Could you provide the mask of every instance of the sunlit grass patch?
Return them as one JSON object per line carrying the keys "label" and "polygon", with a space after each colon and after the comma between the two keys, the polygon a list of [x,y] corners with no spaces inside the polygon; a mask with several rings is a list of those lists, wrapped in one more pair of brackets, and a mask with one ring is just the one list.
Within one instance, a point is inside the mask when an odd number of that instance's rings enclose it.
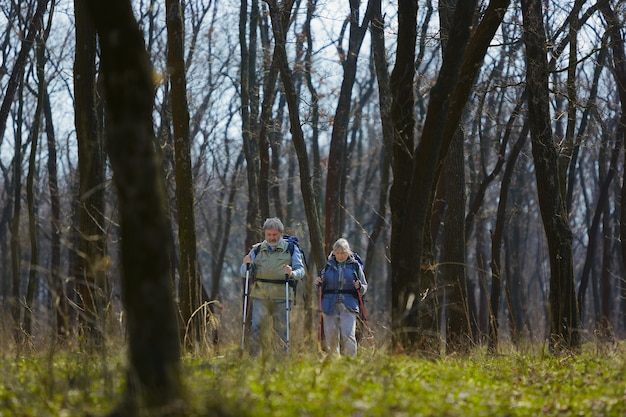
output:
{"label": "sunlit grass patch", "polygon": [[[436,360],[364,349],[356,358],[327,358],[316,352],[295,352],[290,355],[252,358],[241,354],[234,348],[223,356],[186,356],[183,360],[183,378],[192,416],[273,416],[348,416],[353,417],[386,416],[626,416],[626,356],[622,348],[608,352],[586,349],[578,355],[555,357],[541,352],[513,352],[491,357],[478,349],[467,357],[448,356]],[[0,416],[49,416],[104,415],[116,406],[121,397],[125,367],[123,348],[108,357],[78,351],[2,356],[0,364]]]}
{"label": "sunlit grass patch", "polygon": [[580,355],[566,358],[516,353],[499,356],[475,355],[465,358],[444,358],[435,361],[380,353],[360,356],[354,359],[284,358],[275,362],[244,360],[235,364],[219,359],[190,372],[190,381],[203,380],[202,387],[194,386],[195,398],[204,398],[205,411],[218,411],[233,415],[276,416],[491,416],[626,416],[626,384],[624,354],[599,357],[585,351]]}

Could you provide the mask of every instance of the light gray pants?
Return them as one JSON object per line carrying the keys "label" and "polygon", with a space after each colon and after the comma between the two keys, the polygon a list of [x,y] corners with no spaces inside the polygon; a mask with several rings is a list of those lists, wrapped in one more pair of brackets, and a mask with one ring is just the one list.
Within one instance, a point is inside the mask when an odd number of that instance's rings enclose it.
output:
{"label": "light gray pants", "polygon": [[266,350],[270,351],[277,350],[283,350],[287,348],[286,333],[287,320],[286,317],[286,300],[274,300],[258,299],[254,298],[252,304],[251,316],[250,337],[249,345],[251,354],[257,354],[261,350]]}
{"label": "light gray pants", "polygon": [[336,303],[334,309],[333,314],[323,314],[323,318],[325,342],[327,352],[332,353],[341,354],[343,348],[344,356],[355,356],[357,352],[356,329],[356,313],[349,311],[343,303]]}

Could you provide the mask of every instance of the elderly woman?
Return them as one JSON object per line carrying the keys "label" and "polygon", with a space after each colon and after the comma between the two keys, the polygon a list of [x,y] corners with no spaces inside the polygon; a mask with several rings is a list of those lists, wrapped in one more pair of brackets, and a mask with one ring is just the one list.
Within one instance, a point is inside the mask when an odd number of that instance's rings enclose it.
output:
{"label": "elderly woman", "polygon": [[359,313],[359,292],[363,295],[367,290],[367,282],[361,265],[357,260],[346,239],[340,238],[333,245],[333,249],[321,274],[315,280],[315,284],[321,288],[322,294],[321,305],[322,303],[323,325],[326,351],[330,353],[343,354],[347,356],[355,356],[357,352],[356,327],[357,314]]}

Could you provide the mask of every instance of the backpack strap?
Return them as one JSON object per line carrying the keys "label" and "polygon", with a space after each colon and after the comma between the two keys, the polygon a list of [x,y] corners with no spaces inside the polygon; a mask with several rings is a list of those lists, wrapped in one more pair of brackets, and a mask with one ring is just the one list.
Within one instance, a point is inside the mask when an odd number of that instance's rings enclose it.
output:
{"label": "backpack strap", "polygon": [[292,241],[288,241],[288,242],[287,252],[292,256],[293,256],[295,249],[294,250],[295,243]]}

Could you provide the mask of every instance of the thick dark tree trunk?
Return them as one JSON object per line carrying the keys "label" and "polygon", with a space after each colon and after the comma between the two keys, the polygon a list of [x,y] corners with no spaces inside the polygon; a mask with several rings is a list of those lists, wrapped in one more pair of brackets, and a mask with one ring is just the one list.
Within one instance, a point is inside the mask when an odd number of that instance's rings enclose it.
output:
{"label": "thick dark tree trunk", "polygon": [[390,87],[392,98],[391,111],[394,124],[394,136],[391,150],[392,158],[393,183],[390,190],[391,221],[392,225],[390,250],[392,269],[391,279],[393,344],[408,349],[417,338],[417,312],[419,292],[419,269],[421,252],[421,231],[411,210],[416,209],[407,200],[407,192],[413,187],[412,174],[414,161],[415,119],[413,112],[414,98],[413,82],[414,78],[415,52],[417,33],[417,1],[401,1],[398,5],[398,39],[395,65],[390,77]]}
{"label": "thick dark tree trunk", "polygon": [[[442,236],[442,255],[441,278],[444,290],[445,303],[438,313],[445,316],[446,353],[468,353],[471,341],[468,298],[467,293],[465,262],[465,232],[464,222],[466,201],[464,163],[464,135],[461,129],[457,129],[450,143],[449,151],[444,161],[442,175],[439,180],[439,184],[445,184],[444,195],[445,209]],[[457,5],[457,0],[439,1],[439,8],[443,40],[442,41],[443,49],[446,50],[451,22],[449,17],[453,15]]]}
{"label": "thick dark tree trunk", "polygon": [[106,134],[108,150],[118,195],[121,234],[122,298],[127,314],[130,359],[128,373],[126,402],[120,406],[117,415],[138,415],[144,407],[148,412],[163,415],[180,415],[181,388],[180,349],[176,312],[171,286],[168,243],[171,226],[165,210],[165,192],[164,181],[154,150],[155,143],[152,120],[153,98],[153,70],[146,51],[142,34],[134,17],[130,1],[115,0],[104,3],[97,0],[89,0],[87,4],[98,32],[101,49],[101,70],[104,83],[107,118]]}
{"label": "thick dark tree trunk", "polygon": [[465,179],[464,170],[463,133],[459,130],[452,143],[444,164],[446,210],[444,218],[444,229],[442,233],[443,254],[442,259],[441,273],[445,294],[446,350],[446,354],[457,353],[464,354],[468,352],[471,346],[471,340],[465,268],[465,241],[464,234],[465,202]]}

